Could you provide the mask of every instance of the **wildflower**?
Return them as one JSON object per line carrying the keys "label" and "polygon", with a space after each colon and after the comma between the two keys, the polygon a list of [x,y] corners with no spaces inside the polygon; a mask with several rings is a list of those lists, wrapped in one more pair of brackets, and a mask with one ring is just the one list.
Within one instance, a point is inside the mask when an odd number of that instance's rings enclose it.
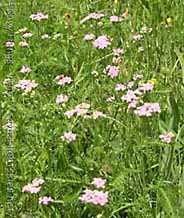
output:
{"label": "wildflower", "polygon": [[98,188],[105,188],[106,179],[98,178],[94,178],[92,182],[90,183],[96,186]]}
{"label": "wildflower", "polygon": [[150,33],[152,30],[152,28],[149,28],[145,26],[143,26],[140,31],[141,34],[148,33]]}
{"label": "wildflower", "polygon": [[75,134],[70,131],[68,132],[64,132],[64,134],[65,135],[61,136],[62,141],[72,142],[73,141],[76,139],[76,134]]}
{"label": "wildflower", "polygon": [[82,19],[80,23],[82,24],[83,23],[88,20],[93,19],[98,20],[105,16],[103,13],[97,13],[93,12],[95,13],[90,13],[89,15]]}
{"label": "wildflower", "polygon": [[32,80],[20,80],[18,84],[15,85],[16,88],[19,88],[26,91],[27,92],[31,91],[32,89],[37,87],[38,84],[37,83],[36,84],[34,80],[30,81]]}
{"label": "wildflower", "polygon": [[31,33],[25,33],[21,36],[23,36],[23,38],[28,38],[32,37],[33,34]]}
{"label": "wildflower", "polygon": [[122,17],[116,16],[114,15],[110,17],[110,21],[113,23],[121,22],[123,20]]}
{"label": "wildflower", "polygon": [[22,192],[24,192],[31,193],[31,194],[40,192],[41,188],[41,186],[44,182],[44,181],[43,179],[39,179],[37,178],[33,180],[32,183],[30,183],[26,185],[22,188]]}
{"label": "wildflower", "polygon": [[143,78],[143,75],[141,74],[134,74],[133,77],[134,82],[135,81]]}
{"label": "wildflower", "polygon": [[135,108],[136,108],[136,107],[138,103],[138,101],[136,100],[132,100],[128,105],[128,109]]}
{"label": "wildflower", "polygon": [[144,37],[140,34],[136,34],[138,35],[134,35],[133,38],[133,42],[135,42],[140,40]]}
{"label": "wildflower", "polygon": [[48,34],[44,34],[40,37],[43,39],[47,39],[51,38]]}
{"label": "wildflower", "polygon": [[128,90],[126,94],[121,97],[121,100],[126,102],[129,103],[133,101],[138,99],[138,98],[135,93],[134,91],[130,90]]}
{"label": "wildflower", "polygon": [[5,46],[9,48],[11,48],[15,46],[15,43],[10,41],[6,42]]}
{"label": "wildflower", "polygon": [[33,186],[37,187],[43,184],[44,184],[45,181],[43,179],[39,178],[35,178],[32,182]]}
{"label": "wildflower", "polygon": [[62,95],[58,95],[56,99],[56,104],[61,104],[66,103],[69,99],[70,98],[66,95],[60,94]]}
{"label": "wildflower", "polygon": [[58,33],[53,36],[53,40],[54,40],[58,39],[61,35],[62,34]]}
{"label": "wildflower", "polygon": [[3,124],[3,129],[10,130],[14,131],[17,126],[16,124],[11,121],[9,122],[7,122],[4,126]]}
{"label": "wildflower", "polygon": [[134,85],[134,81],[130,81],[129,83],[128,81],[127,88],[132,88]]}
{"label": "wildflower", "polygon": [[83,192],[85,193],[80,197],[79,198],[82,202],[83,203],[91,203],[95,205],[105,206],[103,205],[107,204],[108,200],[108,192],[106,192],[95,190],[91,190],[87,189]]}
{"label": "wildflower", "polygon": [[143,85],[142,83],[138,89],[140,91],[144,93],[149,92],[147,91],[152,91],[154,87],[154,84],[152,83],[144,83]]}
{"label": "wildflower", "polygon": [[87,114],[90,107],[90,104],[84,103],[80,103],[82,104],[77,105],[74,110],[78,117],[79,116],[83,116]]}
{"label": "wildflower", "polygon": [[87,41],[93,40],[95,37],[95,35],[93,34],[87,34],[84,36],[84,40]]}
{"label": "wildflower", "polygon": [[159,103],[144,103],[142,106],[138,107],[137,108],[134,112],[136,115],[141,116],[147,116],[147,117],[151,116],[156,113],[160,113],[161,112]]}
{"label": "wildflower", "polygon": [[121,56],[119,55],[124,54],[124,50],[120,48],[115,48],[117,49],[113,49],[113,54],[116,56]]}
{"label": "wildflower", "polygon": [[31,68],[30,68],[27,66],[23,65],[20,71],[22,73],[30,73],[31,72]]}
{"label": "wildflower", "polygon": [[99,118],[105,118],[106,116],[107,115],[99,111],[94,111],[92,115],[93,119],[95,119],[95,120]]}
{"label": "wildflower", "polygon": [[70,84],[72,81],[71,77],[62,75],[60,75],[55,78],[57,80],[57,84],[63,86],[66,84]]}
{"label": "wildflower", "polygon": [[166,143],[169,144],[172,142],[172,137],[173,139],[174,135],[172,132],[168,132],[168,133],[160,135],[159,137],[161,140],[161,141]]}
{"label": "wildflower", "polygon": [[35,20],[40,22],[42,20],[48,19],[48,15],[43,14],[42,12],[37,12],[39,13],[33,14],[29,17],[34,21]]}
{"label": "wildflower", "polygon": [[111,42],[110,39],[105,35],[101,35],[103,36],[99,36],[94,42],[93,40],[93,44],[92,42],[94,48],[97,48],[102,49],[107,48],[110,44],[111,46]]}
{"label": "wildflower", "polygon": [[68,118],[70,119],[75,113],[75,110],[69,110],[71,111],[67,111],[64,113],[67,117]]}
{"label": "wildflower", "polygon": [[27,47],[28,45],[28,43],[24,41],[20,41],[22,42],[19,42],[19,46],[22,47]]}
{"label": "wildflower", "polygon": [[109,77],[110,76],[112,78],[116,78],[118,76],[119,72],[119,66],[116,66],[108,65],[105,70],[105,71]]}
{"label": "wildflower", "polygon": [[126,85],[122,84],[117,84],[115,88],[116,91],[123,91],[127,89]]}
{"label": "wildflower", "polygon": [[50,197],[45,196],[43,197],[39,197],[39,204],[47,205],[52,202],[55,201]]}
{"label": "wildflower", "polygon": [[22,33],[23,31],[23,33],[27,31],[28,30],[27,27],[25,27],[20,29],[16,32],[15,33],[15,34]]}

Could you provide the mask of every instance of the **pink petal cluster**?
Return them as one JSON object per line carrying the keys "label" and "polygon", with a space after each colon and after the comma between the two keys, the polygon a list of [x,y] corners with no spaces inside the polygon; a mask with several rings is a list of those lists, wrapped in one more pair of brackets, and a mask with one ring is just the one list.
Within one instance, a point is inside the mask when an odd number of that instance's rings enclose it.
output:
{"label": "pink petal cluster", "polygon": [[154,89],[154,84],[152,83],[143,83],[145,84],[141,84],[138,89],[140,91],[144,93],[151,91]]}
{"label": "pink petal cluster", "polygon": [[25,38],[29,38],[33,36],[33,34],[31,33],[27,33],[29,32],[25,33],[22,35],[24,39]]}
{"label": "pink petal cluster", "polygon": [[19,46],[22,47],[28,47],[28,43],[24,41],[20,41],[22,42],[19,42]]}
{"label": "pink petal cluster", "polygon": [[96,188],[105,188],[106,180],[107,179],[97,178],[93,178],[93,182],[92,180],[91,184],[96,186]]}
{"label": "pink petal cluster", "polygon": [[171,143],[174,136],[174,135],[171,131],[165,134],[161,134],[159,137],[161,141],[166,143],[169,144]]}
{"label": "pink petal cluster", "polygon": [[66,95],[60,94],[62,95],[58,95],[56,99],[56,104],[61,104],[66,103],[69,99],[70,98]]}
{"label": "pink petal cluster", "polygon": [[133,101],[139,100],[138,99],[138,98],[133,90],[128,90],[126,94],[121,97],[121,100],[126,102],[129,103]]}
{"label": "pink petal cluster", "polygon": [[94,48],[102,49],[107,48],[110,44],[111,46],[111,41],[109,37],[105,35],[101,35],[103,36],[99,36],[96,40],[92,42]]}
{"label": "pink petal cluster", "polygon": [[121,22],[123,19],[124,18],[114,15],[112,16],[110,16],[110,21],[113,23]]}
{"label": "pink petal cluster", "polygon": [[22,73],[30,73],[31,72],[31,68],[27,67],[29,66],[23,65],[20,71]]}
{"label": "pink petal cluster", "polygon": [[91,203],[95,205],[98,205],[103,206],[108,203],[108,192],[106,192],[95,190],[86,189],[84,192],[84,194],[80,197],[79,198],[82,202],[83,203]]}
{"label": "pink petal cluster", "polygon": [[124,54],[124,50],[120,48],[115,48],[117,49],[113,49],[113,53],[115,56],[119,56],[123,54]]}
{"label": "pink petal cluster", "polygon": [[95,35],[93,34],[86,34],[84,37],[85,42],[86,41],[90,41],[94,39],[95,37]]}
{"label": "pink petal cluster", "polygon": [[34,21],[35,20],[40,22],[42,20],[48,19],[48,15],[43,14],[42,12],[37,12],[39,13],[33,14],[29,17]]}
{"label": "pink petal cluster", "polygon": [[26,185],[22,188],[22,192],[26,193],[25,192],[33,194],[33,193],[37,193],[40,192],[41,188],[41,186],[45,181],[43,179],[39,179],[37,178],[33,180],[32,183],[30,183]]}
{"label": "pink petal cluster", "polygon": [[98,20],[105,16],[103,13],[98,13],[94,12],[89,14],[84,18],[82,19],[80,23],[83,23],[88,20],[93,19]]}
{"label": "pink petal cluster", "polygon": [[68,132],[64,132],[64,134],[65,135],[61,136],[62,141],[72,142],[73,141],[76,139],[76,134],[75,134],[70,131]]}
{"label": "pink petal cluster", "polygon": [[141,116],[147,116],[147,117],[151,116],[156,113],[160,113],[161,111],[159,103],[145,103],[141,106],[137,107],[137,108],[134,112],[136,115]]}
{"label": "pink petal cluster", "polygon": [[123,91],[127,89],[127,86],[123,84],[119,83],[121,84],[117,84],[115,87],[115,90],[118,91]]}
{"label": "pink petal cluster", "polygon": [[6,42],[5,46],[9,48],[11,48],[15,46],[15,43],[10,41]]}
{"label": "pink petal cluster", "polygon": [[59,75],[55,78],[56,80],[58,85],[64,86],[66,84],[70,84],[72,81],[71,77],[63,75]]}
{"label": "pink petal cluster", "polygon": [[133,42],[140,41],[143,37],[143,35],[139,34],[137,34],[133,36]]}
{"label": "pink petal cluster", "polygon": [[50,196],[48,197],[49,196],[45,196],[43,197],[39,197],[39,204],[47,205],[52,202],[54,202],[54,201]]}
{"label": "pink petal cluster", "polygon": [[85,114],[86,116],[88,112],[90,107],[90,104],[85,103],[81,103],[81,104],[75,106],[75,108],[69,111],[65,112],[65,115],[69,118],[70,118],[75,114],[78,116],[83,116],[84,118]]}
{"label": "pink petal cluster", "polygon": [[15,85],[15,87],[23,90],[27,92],[31,91],[32,89],[37,87],[38,85],[34,80],[30,81],[32,80],[20,80],[18,84]]}
{"label": "pink petal cluster", "polygon": [[119,66],[116,66],[108,65],[105,70],[106,73],[108,73],[106,74],[112,78],[116,78],[119,74],[119,69],[120,71]]}
{"label": "pink petal cluster", "polygon": [[105,114],[100,111],[94,111],[92,115],[93,119],[95,119],[95,120],[99,118],[103,118],[107,117],[106,114]]}

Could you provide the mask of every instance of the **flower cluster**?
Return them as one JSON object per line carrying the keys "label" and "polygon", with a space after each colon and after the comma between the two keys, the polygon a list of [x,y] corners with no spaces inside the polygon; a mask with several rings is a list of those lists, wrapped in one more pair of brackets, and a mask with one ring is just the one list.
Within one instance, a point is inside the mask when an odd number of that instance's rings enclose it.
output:
{"label": "flower cluster", "polygon": [[69,99],[70,98],[66,95],[60,94],[62,95],[58,95],[56,99],[56,104],[62,104],[66,103]]}
{"label": "flower cluster", "polygon": [[22,192],[24,192],[31,193],[31,194],[40,192],[41,188],[41,186],[45,181],[42,179],[35,178],[32,182],[33,183],[30,183],[26,185],[22,188]]}
{"label": "flower cluster", "polygon": [[141,106],[137,107],[137,108],[134,112],[136,115],[141,116],[147,116],[147,117],[151,116],[156,113],[160,113],[161,111],[159,103],[145,103]]}
{"label": "flower cluster", "polygon": [[36,88],[38,85],[34,80],[30,81],[32,80],[21,80],[18,82],[19,83],[15,85],[15,87],[25,91],[25,92],[29,92],[33,90],[32,89]]}
{"label": "flower cluster", "polygon": [[119,69],[120,71],[119,66],[108,65],[105,70],[105,73],[112,78],[116,78],[119,74]]}
{"label": "flower cluster", "polygon": [[29,17],[34,21],[35,20],[41,22],[39,21],[44,20],[48,19],[48,15],[43,14],[42,12],[37,12],[39,13],[33,14]]}
{"label": "flower cluster", "polygon": [[71,142],[75,140],[76,138],[76,134],[75,134],[70,131],[68,132],[64,132],[64,134],[65,135],[61,136],[62,141]]}
{"label": "flower cluster", "polygon": [[166,143],[169,144],[171,143],[174,136],[174,135],[171,131],[165,134],[161,134],[159,137],[161,141]]}
{"label": "flower cluster", "polygon": [[100,35],[102,36],[99,36],[96,40],[92,42],[93,47],[95,48],[102,49],[107,48],[110,44],[111,46],[111,40],[108,36],[104,35]]}
{"label": "flower cluster", "polygon": [[97,13],[96,12],[88,14],[85,18],[82,19],[80,23],[84,23],[86,21],[91,19],[98,20],[105,16],[103,13]]}
{"label": "flower cluster", "polygon": [[66,76],[62,74],[63,75],[59,75],[55,78],[56,80],[58,85],[64,86],[66,84],[70,84],[72,81],[71,77],[67,76]]}
{"label": "flower cluster", "polygon": [[[85,189],[81,197],[78,198],[82,201],[81,202],[86,204],[87,203],[91,203],[95,205],[98,205],[103,206],[108,203],[108,192],[101,191],[97,190]],[[105,188],[106,180],[101,178],[94,178],[92,182],[90,183],[95,186],[99,189],[100,188],[104,189]]]}
{"label": "flower cluster", "polygon": [[43,197],[39,197],[39,204],[47,205],[52,202],[54,202],[54,201],[50,196],[48,197],[49,196],[45,196]]}

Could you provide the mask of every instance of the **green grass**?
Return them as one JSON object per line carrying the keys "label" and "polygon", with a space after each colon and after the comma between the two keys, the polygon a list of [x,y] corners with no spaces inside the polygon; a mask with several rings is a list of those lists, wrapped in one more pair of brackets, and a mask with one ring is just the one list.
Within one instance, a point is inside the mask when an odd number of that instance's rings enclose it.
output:
{"label": "green grass", "polygon": [[[0,186],[1,190],[0,199],[0,211],[1,217],[5,217],[6,192],[6,158],[7,138],[6,131],[2,128],[11,114],[17,126],[13,139],[15,159],[14,188],[16,211],[15,217],[58,218],[99,218],[100,213],[102,218],[184,218],[184,176],[183,172],[184,156],[184,108],[184,15],[183,11],[184,5],[183,0],[130,0],[125,1],[119,0],[117,5],[112,1],[100,0],[96,1],[88,0],[75,1],[69,0],[32,0],[30,1],[17,1],[14,18],[14,31],[26,26],[33,35],[28,41],[30,48],[19,48],[18,43],[22,39],[21,34],[15,34],[14,64],[8,69],[6,65],[6,50],[4,45],[7,40],[6,22],[7,18],[7,1],[2,1],[0,8],[0,50],[1,54],[0,63],[0,121],[1,127],[0,136],[1,140],[0,157]],[[114,88],[117,83],[126,83],[132,79],[132,75],[138,71],[144,75],[142,82],[156,79],[154,90],[143,98],[143,102],[159,102],[161,109],[161,113],[152,117],[138,117],[131,111],[127,111],[127,104],[121,101],[122,92],[116,92]],[[107,179],[106,189],[109,194],[109,203],[102,207],[89,204],[82,204],[79,198],[85,188],[91,187],[90,182],[95,177],[102,177]],[[37,81],[38,85],[33,94],[22,95],[22,91],[13,90],[11,100],[6,94],[6,89],[2,82],[8,75],[12,76],[14,85],[24,78]],[[108,118],[96,120],[77,117],[67,119],[64,113],[82,102],[90,103],[92,111],[98,110],[107,114]],[[55,202],[47,206],[37,204],[39,195],[24,194],[20,191],[24,185],[39,177],[46,179],[40,196],[47,195],[54,197]],[[125,51],[120,68],[120,74],[117,78],[112,79],[103,73],[106,66],[112,63],[112,48],[122,47]],[[113,38],[112,45],[106,49],[102,50],[94,49],[90,42],[86,42],[82,39],[86,33],[92,33],[98,36],[105,34]],[[80,20],[90,13],[99,11],[107,15],[101,19],[103,25],[99,26],[96,21],[90,20],[80,25]],[[73,82],[63,87],[58,86],[54,80],[58,74],[64,74],[72,77]],[[145,34],[144,38],[136,43],[132,43],[132,36],[138,33],[143,25],[153,29],[151,33]],[[60,137],[64,132],[71,130],[77,134],[76,141],[68,144],[61,141]],[[129,15],[122,23],[112,24],[109,20],[110,15],[121,15],[128,7]],[[41,11],[49,15],[49,19],[39,23],[31,21],[29,15]],[[160,142],[159,135],[171,130],[175,135],[172,145]],[[60,93],[69,95],[70,99],[65,106],[56,105],[55,100]],[[52,36],[57,33],[61,33],[61,37],[56,40],[44,40],[39,37],[45,32]],[[26,75],[19,73],[20,67],[25,64],[32,68],[32,72]],[[112,103],[107,103],[105,98],[113,94],[117,99]],[[144,47],[144,52],[137,52],[140,46]],[[167,17],[171,17],[171,22],[167,23]],[[92,72],[96,71],[96,77]],[[68,18],[65,13],[69,14]]]}

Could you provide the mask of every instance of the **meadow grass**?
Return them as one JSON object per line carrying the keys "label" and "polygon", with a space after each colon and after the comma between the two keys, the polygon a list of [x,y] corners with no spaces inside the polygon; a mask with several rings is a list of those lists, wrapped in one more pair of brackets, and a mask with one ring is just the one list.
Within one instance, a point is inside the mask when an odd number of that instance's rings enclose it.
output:
{"label": "meadow grass", "polygon": [[[1,143],[0,152],[0,185],[1,189],[0,202],[0,217],[5,217],[6,201],[6,167],[7,135],[4,127],[11,113],[16,127],[13,137],[13,142],[15,159],[14,164],[15,169],[14,178],[15,217],[58,218],[184,218],[184,176],[183,172],[184,156],[183,146],[184,142],[184,99],[183,95],[184,87],[184,2],[180,0],[120,0],[114,1],[96,0],[62,0],[22,1],[16,1],[14,20],[14,32],[25,27],[34,35],[28,39],[22,39],[22,33],[15,33],[14,64],[9,69],[6,64],[7,20],[8,1],[2,1],[0,8],[0,50],[1,54],[0,65],[0,100]],[[146,93],[140,99],[139,106],[146,102],[159,103],[161,112],[148,117],[141,117],[135,114],[133,109],[128,110],[128,104],[120,99],[127,91],[115,91],[116,84],[126,84],[131,81],[134,74],[142,74],[143,78],[135,84],[133,90],[143,84],[148,82],[154,85],[153,91]],[[108,201],[104,206],[81,202],[80,197],[85,189],[95,189],[91,182],[96,176],[107,180],[104,191],[108,192]],[[99,111],[106,115],[97,119],[74,115],[69,120],[64,112],[70,111],[83,102],[90,104],[89,114]],[[97,36],[106,35],[112,39],[111,45],[104,49],[98,49],[93,47],[92,43],[84,40],[84,36],[91,33]],[[36,194],[23,193],[22,188],[36,178],[41,178],[45,180],[40,192]],[[22,79],[34,80],[38,85],[31,91],[25,93],[14,86]],[[112,64],[112,48],[121,48],[125,51],[121,56],[122,62],[118,64]],[[112,79],[104,70],[108,65],[114,65],[119,66],[119,75]],[[8,75],[12,76],[13,88],[11,100],[7,95],[4,82]],[[104,12],[105,16],[98,20],[92,19],[82,22],[80,21],[91,12]],[[72,78],[72,82],[63,86],[59,86],[55,78],[62,74]],[[48,19],[40,21],[32,21],[29,16],[38,12],[48,13]],[[115,23],[110,22],[109,17],[113,15],[122,15],[128,8],[128,14],[121,22]],[[160,140],[159,136],[170,131],[174,134],[171,144]],[[48,205],[39,204],[37,199],[41,196],[50,196],[55,200]],[[74,141],[68,142],[61,139],[64,133],[70,131],[77,135]],[[69,96],[68,102],[61,104],[56,104],[56,97],[61,94]],[[22,65],[28,65],[32,71],[28,73],[20,73]],[[23,48],[18,45],[20,41],[27,41],[30,46]],[[150,32],[145,33],[139,33],[145,25]],[[144,37],[133,41],[133,36],[140,34]],[[47,39],[40,38],[43,34],[47,34],[51,37]],[[106,100],[109,96],[113,96],[112,103]],[[52,38],[59,33],[57,40]]]}

